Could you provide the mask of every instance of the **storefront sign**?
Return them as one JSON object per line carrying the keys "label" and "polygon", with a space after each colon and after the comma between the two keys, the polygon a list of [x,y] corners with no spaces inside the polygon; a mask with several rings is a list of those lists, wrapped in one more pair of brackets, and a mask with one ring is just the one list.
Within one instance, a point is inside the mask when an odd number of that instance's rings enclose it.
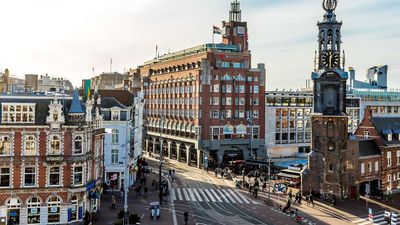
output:
{"label": "storefront sign", "polygon": [[91,182],[87,184],[86,189],[87,187],[87,191],[91,191],[95,186],[96,185],[96,181],[94,180],[95,181],[91,181]]}

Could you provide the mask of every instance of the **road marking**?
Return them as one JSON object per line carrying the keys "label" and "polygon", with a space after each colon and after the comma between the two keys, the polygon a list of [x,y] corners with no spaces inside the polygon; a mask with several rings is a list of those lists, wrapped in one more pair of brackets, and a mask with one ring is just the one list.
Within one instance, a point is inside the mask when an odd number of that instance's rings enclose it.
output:
{"label": "road marking", "polygon": [[229,192],[228,193],[227,189],[221,189],[222,192],[224,192],[225,196],[229,198],[229,200],[233,203],[238,203],[234,200],[236,199],[233,199]]}
{"label": "road marking", "polygon": [[192,201],[191,200],[186,190],[186,189],[183,188],[182,191],[184,195],[186,200],[188,201]]}
{"label": "road marking", "polygon": [[216,200],[213,195],[212,195],[208,189],[203,190],[208,194],[209,198],[213,201],[211,202],[216,202]]}
{"label": "road marking", "polygon": [[170,196],[172,201],[175,201],[176,199],[176,197],[174,189],[170,189]]}
{"label": "road marking", "polygon": [[218,189],[216,189],[216,193],[217,191],[226,203],[229,203],[229,201],[222,192]]}
{"label": "road marking", "polygon": [[191,190],[190,188],[186,190],[190,193],[189,194],[193,201],[197,201],[197,200],[194,194],[192,189]]}
{"label": "road marking", "polygon": [[211,192],[216,198],[219,202],[223,202],[221,198],[220,199],[219,195],[217,195],[213,189],[210,189]]}
{"label": "road marking", "polygon": [[243,202],[235,193],[232,189],[228,189],[228,190],[231,194],[237,201],[238,203],[242,204]]}
{"label": "road marking", "polygon": [[245,203],[250,204],[250,201],[244,196],[240,193],[237,193],[238,195],[239,196],[243,199]]}
{"label": "road marking", "polygon": [[209,201],[206,195],[203,190],[204,189],[199,189],[200,194],[202,195],[205,200],[205,201],[209,202]]}
{"label": "road marking", "polygon": [[178,194],[178,198],[181,202],[183,200],[182,193],[181,195],[180,188],[176,188],[177,194]]}
{"label": "road marking", "polygon": [[194,193],[199,201],[202,202],[203,202],[203,201],[200,195],[197,190],[198,189],[193,189]]}

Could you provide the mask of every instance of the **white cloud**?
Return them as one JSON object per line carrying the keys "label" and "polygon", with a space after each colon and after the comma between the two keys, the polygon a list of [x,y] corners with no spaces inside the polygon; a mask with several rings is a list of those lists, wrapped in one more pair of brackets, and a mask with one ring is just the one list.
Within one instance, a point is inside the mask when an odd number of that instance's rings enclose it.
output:
{"label": "white cloud", "polygon": [[[83,1],[73,0],[17,0],[0,2],[0,25],[2,32],[0,42],[0,69],[9,68],[12,73],[22,76],[26,73],[48,74],[67,77],[79,86],[81,78],[90,77],[92,66],[98,72],[109,71],[109,58],[113,56],[113,69],[122,72],[124,68],[134,67],[154,57],[156,43],[162,52],[174,51],[211,41],[212,37],[211,28],[213,24],[220,25],[220,21],[228,19],[229,1],[201,0],[87,0]],[[317,21],[322,19],[323,11],[321,7],[321,0],[282,1],[278,3],[272,0],[265,1],[242,0],[243,19],[247,21],[250,29],[249,39],[253,57],[253,64],[264,62],[268,69],[268,89],[283,88],[296,89],[303,85],[313,69],[314,51],[317,47]],[[392,88],[400,85],[400,79],[396,75],[400,73],[400,67],[397,61],[400,53],[399,8],[387,7],[397,0],[354,0],[340,1],[337,11],[338,19],[343,20],[343,46],[346,51],[347,65],[356,67],[358,79],[363,79],[366,69],[376,64],[389,64],[389,83]]]}

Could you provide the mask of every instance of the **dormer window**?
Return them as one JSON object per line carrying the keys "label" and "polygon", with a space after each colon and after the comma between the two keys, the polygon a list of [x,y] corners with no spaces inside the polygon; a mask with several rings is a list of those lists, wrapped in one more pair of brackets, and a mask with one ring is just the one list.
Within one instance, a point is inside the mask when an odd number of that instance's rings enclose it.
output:
{"label": "dormer window", "polygon": [[388,141],[392,141],[392,134],[387,134],[387,139]]}
{"label": "dormer window", "polygon": [[111,111],[111,120],[119,120],[120,114],[120,112],[118,111]]}
{"label": "dormer window", "polygon": [[364,134],[363,135],[364,139],[369,139],[369,131],[368,130],[364,130]]}
{"label": "dormer window", "polygon": [[58,122],[58,112],[56,109],[53,113],[53,120],[54,122]]}

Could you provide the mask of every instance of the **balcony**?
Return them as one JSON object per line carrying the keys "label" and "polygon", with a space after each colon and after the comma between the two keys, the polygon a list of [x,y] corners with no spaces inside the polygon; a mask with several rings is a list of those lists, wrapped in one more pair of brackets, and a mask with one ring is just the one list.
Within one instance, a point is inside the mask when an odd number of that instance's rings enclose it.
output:
{"label": "balcony", "polygon": [[46,161],[49,162],[59,162],[64,160],[64,155],[60,153],[56,154],[50,154],[46,155]]}

